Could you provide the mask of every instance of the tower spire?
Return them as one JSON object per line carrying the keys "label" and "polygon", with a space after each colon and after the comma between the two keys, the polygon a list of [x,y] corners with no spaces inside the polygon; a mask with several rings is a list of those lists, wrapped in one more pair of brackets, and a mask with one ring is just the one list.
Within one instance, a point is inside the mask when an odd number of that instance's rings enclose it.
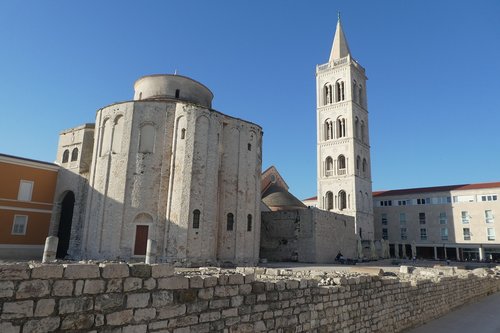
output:
{"label": "tower spire", "polygon": [[340,10],[338,13],[338,20],[335,34],[331,51],[329,61],[331,62],[338,59],[345,57],[350,54],[350,52],[348,44],[342,28],[340,16]]}

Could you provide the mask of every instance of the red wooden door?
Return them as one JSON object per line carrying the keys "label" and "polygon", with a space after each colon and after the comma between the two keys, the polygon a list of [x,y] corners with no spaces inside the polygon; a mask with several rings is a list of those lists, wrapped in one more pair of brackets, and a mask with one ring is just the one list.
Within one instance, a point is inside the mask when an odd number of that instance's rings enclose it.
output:
{"label": "red wooden door", "polygon": [[134,255],[145,255],[146,253],[148,234],[148,228],[150,227],[143,225],[137,225],[136,228],[136,232],[134,250]]}

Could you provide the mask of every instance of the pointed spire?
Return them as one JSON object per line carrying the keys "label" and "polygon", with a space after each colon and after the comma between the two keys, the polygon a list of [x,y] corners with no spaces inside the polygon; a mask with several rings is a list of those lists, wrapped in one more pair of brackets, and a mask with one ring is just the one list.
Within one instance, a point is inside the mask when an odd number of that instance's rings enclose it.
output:
{"label": "pointed spire", "polygon": [[349,46],[348,45],[347,40],[342,29],[341,21],[340,16],[340,12],[338,12],[338,20],[335,34],[333,43],[329,60],[331,62],[338,59],[345,57],[350,54]]}

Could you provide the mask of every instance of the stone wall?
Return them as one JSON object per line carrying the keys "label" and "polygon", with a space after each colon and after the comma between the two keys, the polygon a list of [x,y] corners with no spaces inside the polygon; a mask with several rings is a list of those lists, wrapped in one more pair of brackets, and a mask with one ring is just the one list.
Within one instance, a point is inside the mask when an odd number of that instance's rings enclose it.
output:
{"label": "stone wall", "polygon": [[31,265],[23,264],[0,265],[0,332],[136,332],[221,332],[227,329],[231,332],[304,332],[308,331],[329,332],[398,332],[444,314],[454,308],[500,290],[500,270],[459,271],[455,269],[420,271],[409,274],[412,269],[406,268],[397,276],[374,276],[355,273],[295,272],[284,270],[257,268],[241,268],[234,270],[222,270],[215,268],[177,269],[165,264],[155,265],[110,263],[112,264]]}

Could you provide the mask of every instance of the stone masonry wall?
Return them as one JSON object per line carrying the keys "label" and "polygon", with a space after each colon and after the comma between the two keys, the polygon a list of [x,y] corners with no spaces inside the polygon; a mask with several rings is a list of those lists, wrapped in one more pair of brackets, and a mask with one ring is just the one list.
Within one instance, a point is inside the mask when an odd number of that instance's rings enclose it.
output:
{"label": "stone masonry wall", "polygon": [[398,332],[444,314],[454,308],[500,290],[500,270],[461,271],[453,269],[443,272],[415,270],[412,275],[410,268],[396,276],[377,276],[355,273],[295,272],[284,270],[257,268],[239,268],[235,270],[222,270],[217,268],[177,269],[165,264],[154,265],[110,263],[105,264],[32,265],[24,264],[0,264],[0,333],[21,332],[169,332],[173,333],[196,332],[256,332],[260,331],[281,332]]}

